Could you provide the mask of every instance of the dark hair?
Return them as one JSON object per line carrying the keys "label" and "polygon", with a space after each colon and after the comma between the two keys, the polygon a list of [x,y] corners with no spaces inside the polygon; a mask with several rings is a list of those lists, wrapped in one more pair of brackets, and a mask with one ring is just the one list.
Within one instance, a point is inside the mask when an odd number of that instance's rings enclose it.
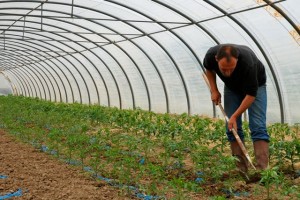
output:
{"label": "dark hair", "polygon": [[232,59],[230,58],[233,57],[237,59],[239,55],[239,52],[237,48],[232,45],[222,45],[217,52],[216,56],[217,60],[220,60],[225,57],[228,62]]}

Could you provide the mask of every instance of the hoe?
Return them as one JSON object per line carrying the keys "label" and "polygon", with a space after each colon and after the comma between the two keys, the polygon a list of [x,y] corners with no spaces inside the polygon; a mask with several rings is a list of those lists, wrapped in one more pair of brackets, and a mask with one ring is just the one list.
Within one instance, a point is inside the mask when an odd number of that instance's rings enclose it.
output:
{"label": "hoe", "polygon": [[[253,167],[255,171],[256,170],[255,166],[254,166],[248,153],[245,147],[238,134],[237,133],[237,132],[233,127],[232,130],[231,130],[235,138],[243,153],[249,162],[252,167]],[[226,122],[230,121],[229,120],[224,110],[222,105],[221,104],[220,102],[218,105],[221,111],[224,116]],[[204,73],[202,74],[205,81],[210,91],[211,91],[210,85],[208,80],[205,74]]]}

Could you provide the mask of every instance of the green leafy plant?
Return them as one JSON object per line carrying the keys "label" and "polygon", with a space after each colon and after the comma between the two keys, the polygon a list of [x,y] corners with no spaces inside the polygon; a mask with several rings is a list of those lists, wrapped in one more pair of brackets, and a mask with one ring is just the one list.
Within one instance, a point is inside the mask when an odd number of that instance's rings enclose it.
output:
{"label": "green leafy plant", "polygon": [[282,175],[278,172],[278,167],[272,167],[274,168],[269,168],[262,171],[261,174],[261,178],[260,183],[262,183],[266,189],[267,191],[267,199],[270,199],[270,186],[272,185],[276,185],[277,187],[281,184],[283,183],[283,179]]}

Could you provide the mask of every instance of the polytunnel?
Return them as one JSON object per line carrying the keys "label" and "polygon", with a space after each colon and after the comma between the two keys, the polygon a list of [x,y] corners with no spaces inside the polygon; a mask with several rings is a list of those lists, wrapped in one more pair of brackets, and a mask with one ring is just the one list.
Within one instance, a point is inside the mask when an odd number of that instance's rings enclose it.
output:
{"label": "polytunnel", "polygon": [[[175,0],[43,0],[0,0],[0,52],[1,88],[9,93],[59,102],[95,104],[123,109],[140,109],[163,113],[177,113],[200,114],[219,117],[220,113],[211,103],[209,91],[202,76],[204,70],[203,59],[208,49],[216,44],[233,43],[246,45],[251,48],[265,65],[267,76],[268,110],[267,117],[268,122],[280,122],[295,123],[300,121],[300,115],[298,101],[300,97],[299,81],[300,75],[300,25],[300,8],[298,0]],[[218,84],[222,87],[222,82],[218,79]]]}

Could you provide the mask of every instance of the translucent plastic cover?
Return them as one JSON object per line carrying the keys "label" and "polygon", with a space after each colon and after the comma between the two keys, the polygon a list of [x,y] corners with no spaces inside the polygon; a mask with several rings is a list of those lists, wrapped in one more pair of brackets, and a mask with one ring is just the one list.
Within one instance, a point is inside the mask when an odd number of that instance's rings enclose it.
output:
{"label": "translucent plastic cover", "polygon": [[[61,102],[76,102],[116,107],[123,109],[132,109],[139,108],[156,112],[183,113],[222,117],[220,112],[211,103],[209,91],[202,77],[204,71],[203,60],[207,50],[214,45],[225,43],[233,43],[247,45],[255,52],[266,68],[267,76],[268,110],[267,122],[300,122],[299,102],[300,96],[299,82],[300,76],[300,29],[300,3],[296,0],[235,0],[90,0],[52,0],[34,1],[0,0],[0,69],[2,73],[1,80],[5,80],[9,85],[1,84],[1,88],[6,88],[15,95],[23,95]],[[223,92],[223,83],[218,79],[219,90]]]}

